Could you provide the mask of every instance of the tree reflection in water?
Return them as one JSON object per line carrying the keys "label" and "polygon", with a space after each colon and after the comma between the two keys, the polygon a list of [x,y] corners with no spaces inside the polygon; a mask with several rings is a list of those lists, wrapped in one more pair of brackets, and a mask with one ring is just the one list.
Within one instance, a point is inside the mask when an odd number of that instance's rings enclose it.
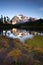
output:
{"label": "tree reflection in water", "polygon": [[18,39],[23,40],[27,38],[31,38],[36,35],[43,35],[43,32],[31,31],[22,30],[13,28],[12,30],[6,30],[0,31],[0,35],[5,36],[7,36],[13,38],[20,38]]}

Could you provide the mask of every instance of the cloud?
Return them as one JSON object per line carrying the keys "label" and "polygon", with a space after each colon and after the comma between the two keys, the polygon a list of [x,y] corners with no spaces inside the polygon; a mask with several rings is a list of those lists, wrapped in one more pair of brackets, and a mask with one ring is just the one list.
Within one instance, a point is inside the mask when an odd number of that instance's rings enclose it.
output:
{"label": "cloud", "polygon": [[43,11],[43,7],[42,7],[38,9],[41,11]]}

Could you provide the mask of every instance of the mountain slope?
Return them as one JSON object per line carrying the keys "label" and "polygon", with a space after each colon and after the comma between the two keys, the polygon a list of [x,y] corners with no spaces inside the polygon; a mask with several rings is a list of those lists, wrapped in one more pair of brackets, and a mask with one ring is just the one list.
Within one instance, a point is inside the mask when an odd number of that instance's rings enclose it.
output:
{"label": "mountain slope", "polygon": [[28,19],[29,18],[23,15],[17,15],[19,16],[14,16],[12,19],[12,24],[21,23],[26,22]]}

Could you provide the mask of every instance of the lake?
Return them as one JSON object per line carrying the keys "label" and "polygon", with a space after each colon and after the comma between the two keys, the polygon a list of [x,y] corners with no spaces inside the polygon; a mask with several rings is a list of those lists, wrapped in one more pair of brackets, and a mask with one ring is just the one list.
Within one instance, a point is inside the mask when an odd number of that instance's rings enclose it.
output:
{"label": "lake", "polygon": [[26,29],[22,30],[24,29],[18,29],[14,28],[11,30],[6,30],[0,31],[0,35],[9,37],[10,38],[14,38],[12,39],[17,38],[24,42],[24,41],[26,38],[30,38],[30,39],[34,37],[36,35],[42,35],[43,37],[43,31],[34,31],[24,30]]}

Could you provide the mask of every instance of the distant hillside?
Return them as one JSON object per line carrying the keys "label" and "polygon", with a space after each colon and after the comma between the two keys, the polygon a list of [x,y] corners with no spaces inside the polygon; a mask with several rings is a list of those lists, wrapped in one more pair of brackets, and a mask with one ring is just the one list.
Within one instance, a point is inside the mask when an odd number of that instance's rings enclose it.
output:
{"label": "distant hillside", "polygon": [[33,29],[33,30],[37,29],[35,30],[39,29],[43,29],[43,19],[38,19],[40,20],[36,20],[32,21],[33,20],[27,21],[24,23],[15,24],[15,27],[19,28],[28,29]]}

